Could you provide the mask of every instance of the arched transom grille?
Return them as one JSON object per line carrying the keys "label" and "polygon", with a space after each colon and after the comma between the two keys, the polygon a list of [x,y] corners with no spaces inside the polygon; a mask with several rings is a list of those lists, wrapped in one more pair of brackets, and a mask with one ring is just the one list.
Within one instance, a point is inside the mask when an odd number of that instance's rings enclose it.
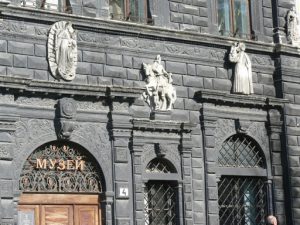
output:
{"label": "arched transom grille", "polygon": [[219,150],[218,162],[220,167],[236,167],[249,168],[258,167],[265,168],[264,158],[261,150],[257,143],[252,139],[244,135],[238,135],[238,134],[230,137],[224,142],[220,151]]}
{"label": "arched transom grille", "polygon": [[85,153],[79,146],[72,144],[67,144],[52,142],[52,143],[44,145],[39,148],[32,153],[25,162],[19,183],[20,190],[27,192],[75,192],[98,193],[102,192],[101,181],[101,171],[93,157]]}
{"label": "arched transom grille", "polygon": [[176,171],[174,167],[168,161],[164,159],[156,158],[152,160],[148,163],[148,164],[146,168],[146,172],[149,173],[176,173]]}

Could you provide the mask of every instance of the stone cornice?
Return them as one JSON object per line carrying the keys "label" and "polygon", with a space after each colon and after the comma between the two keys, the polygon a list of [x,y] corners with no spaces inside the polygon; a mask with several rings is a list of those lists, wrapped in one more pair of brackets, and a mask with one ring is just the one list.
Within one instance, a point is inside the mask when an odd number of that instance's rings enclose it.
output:
{"label": "stone cornice", "polygon": [[183,31],[173,30],[154,26],[132,23],[124,21],[117,21],[108,19],[88,17],[49,11],[16,6],[15,6],[6,2],[0,2],[0,7],[1,15],[8,18],[21,18],[23,21],[27,19],[31,21],[38,21],[44,23],[51,24],[58,21],[67,20],[72,22],[75,28],[78,27],[84,27],[84,29],[94,31],[106,33],[117,34],[127,36],[140,37],[186,43],[190,43],[206,45],[227,48],[231,46],[233,42],[242,41],[246,43],[248,50],[270,53],[274,52],[275,44],[248,40],[242,40],[235,38],[225,37],[214,35]]}
{"label": "stone cornice", "polygon": [[244,95],[232,94],[220,91],[210,90],[203,89],[195,93],[194,97],[197,101],[204,102],[206,101],[215,103],[224,104],[228,103],[231,104],[235,104],[249,106],[253,106],[258,108],[267,107],[275,108],[276,107],[283,107],[285,103],[289,103],[290,102],[286,99],[282,99],[271,97],[260,96],[252,95]]}
{"label": "stone cornice", "polygon": [[3,76],[0,76],[0,87],[4,88],[8,90],[15,90],[21,92],[41,93],[45,94],[62,95],[81,96],[102,97],[104,96],[112,98],[116,97],[125,98],[135,98],[140,96],[143,90],[142,88],[134,88],[132,87],[128,88],[119,86],[97,85],[87,85],[71,83],[61,82],[45,81],[35,80],[23,78]]}

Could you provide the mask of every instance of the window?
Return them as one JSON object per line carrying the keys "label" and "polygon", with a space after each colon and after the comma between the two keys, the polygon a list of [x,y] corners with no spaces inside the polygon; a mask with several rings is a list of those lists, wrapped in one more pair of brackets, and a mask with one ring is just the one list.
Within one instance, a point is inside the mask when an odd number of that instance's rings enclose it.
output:
{"label": "window", "polygon": [[[178,215],[176,206],[177,198],[177,187],[176,189],[177,181],[172,181],[165,179],[171,174],[176,173],[176,170],[172,164],[168,161],[164,159],[160,158],[156,158],[149,162],[146,168],[146,173],[152,174],[154,179],[149,180],[145,185],[144,192],[144,205],[145,225],[177,225],[177,215]],[[160,179],[155,181],[155,178]],[[166,176],[164,179],[164,175]]]}
{"label": "window", "polygon": [[61,12],[72,13],[72,9],[69,0],[22,0],[21,2],[21,6],[34,8],[39,9],[43,9],[51,11],[57,11]]}
{"label": "window", "polygon": [[218,26],[220,35],[235,37],[252,39],[251,25],[250,20],[250,0],[218,0]]}
{"label": "window", "polygon": [[111,0],[109,1],[110,5],[110,14],[112,19],[121,20],[150,24],[152,24],[152,18],[150,9],[149,0]]}
{"label": "window", "polygon": [[224,142],[219,152],[218,161],[221,178],[218,184],[218,194],[219,216],[220,224],[225,225],[264,225],[267,212],[267,201],[266,170],[264,155],[256,142],[252,139],[244,135],[237,134],[230,137]]}

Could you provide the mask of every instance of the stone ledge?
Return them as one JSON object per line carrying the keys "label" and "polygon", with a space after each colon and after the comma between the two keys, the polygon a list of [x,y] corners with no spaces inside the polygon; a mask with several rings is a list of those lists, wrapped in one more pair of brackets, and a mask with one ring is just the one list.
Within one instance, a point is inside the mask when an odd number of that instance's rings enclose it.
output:
{"label": "stone ledge", "polygon": [[289,100],[272,97],[264,97],[252,95],[246,95],[230,94],[225,92],[212,90],[204,90],[204,89],[195,93],[194,98],[196,100],[203,102],[207,101],[216,103],[217,102],[222,103],[226,103],[237,104],[255,106],[264,107],[268,106],[269,107],[283,107],[285,103],[289,103]]}
{"label": "stone ledge", "polygon": [[180,121],[164,120],[159,120],[141,119],[132,119],[133,129],[135,130],[152,131],[156,131],[160,132],[162,131],[166,132],[185,133],[189,133],[193,130],[192,129],[196,127],[196,124],[194,124],[187,122]]}
{"label": "stone ledge", "polygon": [[140,96],[143,92],[143,88],[136,88],[130,87],[130,88],[118,86],[108,85],[83,85],[71,83],[63,83],[47,81],[35,80],[27,78],[10,77],[6,76],[0,76],[0,87],[7,89],[15,89],[16,91],[23,92],[25,91],[30,92],[35,92],[47,94],[67,95],[78,96],[89,96],[100,97],[104,96],[114,98],[112,97],[131,98],[136,98]]}

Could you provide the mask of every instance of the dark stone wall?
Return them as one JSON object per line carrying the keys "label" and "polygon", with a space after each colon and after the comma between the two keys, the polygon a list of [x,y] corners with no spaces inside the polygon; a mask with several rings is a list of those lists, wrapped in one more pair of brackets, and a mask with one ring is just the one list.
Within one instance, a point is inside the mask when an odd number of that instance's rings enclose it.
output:
{"label": "dark stone wall", "polygon": [[[87,17],[78,17],[52,13],[33,11],[1,5],[0,9],[3,15],[0,25],[0,199],[0,224],[13,224],[16,219],[18,199],[20,195],[18,180],[24,161],[32,151],[44,143],[58,139],[54,121],[57,117],[57,101],[64,97],[73,98],[77,104],[76,127],[70,140],[80,144],[93,154],[104,171],[107,185],[104,210],[106,224],[144,224],[143,200],[144,170],[148,162],[155,157],[154,148],[158,144],[167,151],[166,157],[178,168],[180,199],[180,224],[206,224],[215,225],[219,223],[217,182],[219,177],[216,157],[223,141],[237,132],[235,122],[246,124],[248,134],[260,144],[266,157],[268,182],[272,185],[272,205],[269,211],[278,217],[280,224],[297,224],[299,219],[297,202],[299,188],[298,123],[300,110],[299,106],[298,73],[298,54],[294,47],[273,44],[273,28],[278,18],[281,34],[284,40],[284,17],[292,1],[278,1],[278,6],[271,0],[257,1],[251,5],[254,30],[258,40],[246,41],[246,52],[251,58],[253,74],[254,95],[248,96],[231,94],[234,65],[227,60],[231,44],[238,39],[217,36],[215,1],[191,1],[173,0],[162,2],[170,8],[160,9],[158,0],[154,2],[152,8],[156,15],[155,26],[137,25],[131,23],[89,18],[99,15],[108,19],[107,6],[104,1],[92,1],[78,2],[78,14]],[[54,79],[50,73],[47,57],[47,36],[52,23],[63,20],[71,20],[77,33],[78,59],[76,78],[70,82]],[[164,68],[173,74],[173,84],[177,91],[177,98],[172,111],[163,115],[156,114],[156,120],[150,120],[150,109],[141,96],[145,83],[141,68],[142,63],[152,63],[157,54],[161,55]],[[129,198],[122,198],[118,193],[119,187],[129,187]],[[273,16],[278,9],[278,17],[275,22]]]}

